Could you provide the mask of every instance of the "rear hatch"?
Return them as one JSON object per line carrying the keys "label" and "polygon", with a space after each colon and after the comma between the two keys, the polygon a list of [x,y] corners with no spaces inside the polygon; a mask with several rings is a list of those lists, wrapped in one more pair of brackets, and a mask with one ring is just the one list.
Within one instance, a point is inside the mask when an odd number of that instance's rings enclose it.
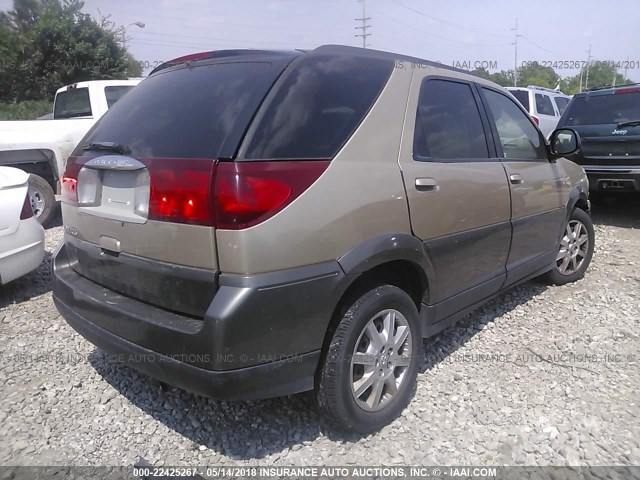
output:
{"label": "rear hatch", "polygon": [[209,59],[193,62],[185,59],[154,74],[117,102],[83,139],[68,162],[63,181],[63,215],[65,226],[65,239],[71,267],[79,274],[111,290],[178,313],[202,317],[214,295],[217,268],[214,208],[210,198],[217,162],[233,158],[251,120],[273,84],[296,54],[248,54]]}
{"label": "rear hatch", "polygon": [[567,108],[563,116],[562,125],[574,129],[581,135],[581,153],[577,160],[579,164],[586,165],[613,167],[638,167],[640,163],[640,87],[630,87],[611,90],[589,92],[585,95],[577,95]]}

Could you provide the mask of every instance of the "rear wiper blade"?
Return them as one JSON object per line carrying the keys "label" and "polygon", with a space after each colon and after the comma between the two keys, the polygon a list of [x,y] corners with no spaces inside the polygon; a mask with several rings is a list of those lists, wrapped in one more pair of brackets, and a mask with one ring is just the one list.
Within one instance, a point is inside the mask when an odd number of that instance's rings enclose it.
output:
{"label": "rear wiper blade", "polygon": [[86,151],[87,150],[105,151],[117,153],[122,154],[126,154],[131,152],[128,146],[119,144],[114,142],[94,142],[83,146],[82,149]]}
{"label": "rear wiper blade", "polygon": [[617,128],[620,128],[628,126],[640,126],[640,120],[632,120],[634,121],[621,122],[617,124]]}

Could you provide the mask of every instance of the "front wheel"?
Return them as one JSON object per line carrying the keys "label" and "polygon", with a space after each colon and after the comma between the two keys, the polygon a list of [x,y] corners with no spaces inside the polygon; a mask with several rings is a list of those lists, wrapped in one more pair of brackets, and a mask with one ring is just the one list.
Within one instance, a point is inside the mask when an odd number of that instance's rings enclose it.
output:
{"label": "front wheel", "polygon": [[384,285],[372,289],[353,302],[343,315],[330,343],[318,380],[317,395],[320,407],[334,423],[342,430],[360,433],[371,433],[392,422],[408,404],[415,390],[420,355],[421,337],[416,306],[408,294],[394,286]]}
{"label": "front wheel", "polygon": [[557,256],[552,270],[546,275],[551,284],[562,285],[576,281],[582,278],[591,261],[593,255],[595,240],[595,235],[593,223],[590,216],[583,210],[576,208],[572,213],[567,223],[561,239]]}

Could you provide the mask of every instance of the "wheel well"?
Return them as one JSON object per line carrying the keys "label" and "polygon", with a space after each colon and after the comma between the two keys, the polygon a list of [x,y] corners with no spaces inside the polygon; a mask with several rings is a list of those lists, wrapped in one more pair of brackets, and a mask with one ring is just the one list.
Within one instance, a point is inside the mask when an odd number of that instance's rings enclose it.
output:
{"label": "wheel well", "polygon": [[576,208],[579,208],[585,211],[589,211],[588,205],[588,201],[586,197],[587,196],[580,196],[575,205]]}
{"label": "wheel well", "polygon": [[355,300],[368,291],[377,286],[387,284],[395,286],[406,292],[416,304],[416,308],[420,311],[423,300],[428,302],[429,288],[427,278],[421,267],[411,261],[401,260],[395,260],[377,266],[361,274],[351,283],[342,296],[333,313],[324,339],[321,360],[318,365],[321,369],[330,342],[337,327],[342,317]]}

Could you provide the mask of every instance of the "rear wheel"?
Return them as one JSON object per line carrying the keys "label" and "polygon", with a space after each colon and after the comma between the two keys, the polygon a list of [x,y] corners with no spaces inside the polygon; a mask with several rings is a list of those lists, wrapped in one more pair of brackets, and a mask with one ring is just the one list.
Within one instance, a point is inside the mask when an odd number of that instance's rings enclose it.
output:
{"label": "rear wheel", "polygon": [[420,354],[421,338],[416,307],[409,295],[395,286],[385,285],[370,290],[355,301],[343,315],[330,343],[325,360],[319,375],[317,393],[319,405],[333,422],[343,430],[361,433],[373,432],[392,422],[408,404],[415,390]]}
{"label": "rear wheel", "polygon": [[593,224],[590,216],[583,209],[576,208],[572,213],[566,225],[560,242],[559,249],[553,269],[547,275],[548,280],[553,284],[560,285],[570,283],[582,278],[591,261],[594,248],[595,234]]}
{"label": "rear wheel", "polygon": [[31,174],[29,178],[28,190],[28,194],[31,206],[34,216],[39,222],[40,224],[45,225],[51,220],[56,206],[55,194],[52,188],[45,179],[37,175]]}

